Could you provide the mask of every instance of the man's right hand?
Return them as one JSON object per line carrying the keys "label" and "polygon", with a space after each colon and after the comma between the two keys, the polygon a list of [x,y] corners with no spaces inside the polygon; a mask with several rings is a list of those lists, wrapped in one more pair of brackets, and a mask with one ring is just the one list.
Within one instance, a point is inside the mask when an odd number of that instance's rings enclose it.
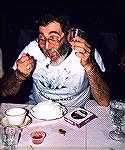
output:
{"label": "man's right hand", "polygon": [[21,57],[21,58],[16,61],[17,67],[18,70],[26,76],[24,77],[28,77],[34,69],[36,65],[36,61],[33,56],[31,56],[28,54],[23,53]]}

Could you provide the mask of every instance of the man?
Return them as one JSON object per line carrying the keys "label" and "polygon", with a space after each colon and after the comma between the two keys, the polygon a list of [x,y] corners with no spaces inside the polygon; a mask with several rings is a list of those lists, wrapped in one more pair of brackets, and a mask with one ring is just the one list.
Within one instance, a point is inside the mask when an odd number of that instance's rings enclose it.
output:
{"label": "man", "polygon": [[18,60],[16,62],[13,67],[14,71],[12,75],[4,82],[4,87],[2,88],[1,95],[5,96],[14,94],[18,92],[22,84],[26,78],[32,75],[33,79],[33,83],[32,94],[29,99],[30,99],[29,103],[38,102],[49,100],[53,100],[62,103],[63,105],[70,106],[83,107],[86,102],[90,99],[90,94],[92,94],[98,104],[107,107],[109,103],[110,97],[110,92],[108,86],[103,78],[103,74],[104,68],[101,58],[96,49],[94,51],[91,47],[86,41],[86,40],[81,38],[77,36],[74,41],[71,42],[71,46],[68,41],[69,22],[67,18],[63,16],[57,17],[50,14],[46,14],[39,23],[39,34],[38,39],[34,40],[27,46],[24,49],[19,56]]}

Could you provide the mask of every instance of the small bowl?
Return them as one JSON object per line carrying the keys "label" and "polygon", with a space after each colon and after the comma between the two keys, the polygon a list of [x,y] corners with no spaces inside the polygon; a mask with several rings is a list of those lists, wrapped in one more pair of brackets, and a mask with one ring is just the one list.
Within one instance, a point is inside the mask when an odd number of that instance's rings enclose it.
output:
{"label": "small bowl", "polygon": [[41,144],[43,141],[46,135],[47,134],[43,131],[35,131],[30,134],[30,135],[32,139],[32,142],[35,144]]}
{"label": "small bowl", "polygon": [[27,112],[26,109],[17,107],[18,108],[12,108],[5,111],[5,115],[8,120],[9,124],[14,125],[21,125],[25,120]]}

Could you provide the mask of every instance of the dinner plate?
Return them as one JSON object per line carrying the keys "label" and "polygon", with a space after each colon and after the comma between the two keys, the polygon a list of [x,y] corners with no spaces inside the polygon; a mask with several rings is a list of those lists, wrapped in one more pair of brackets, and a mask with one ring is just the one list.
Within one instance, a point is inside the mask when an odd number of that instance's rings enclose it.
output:
{"label": "dinner plate", "polygon": [[67,109],[64,105],[60,105],[60,106],[63,111],[62,116],[54,118],[39,118],[35,113],[33,110],[34,107],[36,107],[36,106],[32,107],[30,111],[31,115],[35,118],[41,120],[49,121],[54,120],[55,120],[59,119],[63,117],[67,114],[68,110]]}
{"label": "dinner plate", "polygon": [[[24,128],[31,124],[32,122],[32,121],[31,117],[27,116],[26,115],[25,121],[20,125],[19,126],[20,128]],[[5,117],[2,118],[0,123],[4,126],[10,125],[7,118]]]}

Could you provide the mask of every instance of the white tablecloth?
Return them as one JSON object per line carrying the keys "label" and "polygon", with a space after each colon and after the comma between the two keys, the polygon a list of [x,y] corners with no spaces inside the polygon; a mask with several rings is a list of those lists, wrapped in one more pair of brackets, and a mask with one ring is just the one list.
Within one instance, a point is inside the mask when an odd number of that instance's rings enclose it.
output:
{"label": "white tablecloth", "polygon": [[[80,129],[68,123],[62,118],[57,120],[51,121],[46,121],[38,120],[33,117],[29,114],[30,117],[32,117],[32,123],[28,126],[27,127],[22,129],[21,136],[18,146],[18,149],[21,150],[29,149],[30,150],[43,150],[41,149],[50,150],[54,150],[58,149],[62,150],[65,149],[72,150],[76,149],[81,150],[108,150],[112,148],[112,149],[117,150],[124,150],[125,148],[125,142],[116,141],[111,139],[110,139],[108,135],[110,130],[115,129],[115,128],[116,127],[111,124],[111,120],[109,116],[109,107],[103,107],[98,105],[94,100],[90,100],[86,105],[85,108],[90,111],[97,115],[99,117],[92,120],[82,127]],[[38,145],[33,144],[30,137],[30,133],[36,130],[42,130],[46,132],[46,136],[42,144]],[[1,105],[0,114],[1,118],[4,114],[4,111],[9,108],[16,107],[24,107],[29,110],[32,106],[31,105],[19,104],[2,103]],[[66,132],[65,136],[58,133],[58,129],[62,129],[66,131]],[[69,107],[68,110],[70,111],[73,109]],[[123,130],[125,131],[125,129],[123,126]]]}

